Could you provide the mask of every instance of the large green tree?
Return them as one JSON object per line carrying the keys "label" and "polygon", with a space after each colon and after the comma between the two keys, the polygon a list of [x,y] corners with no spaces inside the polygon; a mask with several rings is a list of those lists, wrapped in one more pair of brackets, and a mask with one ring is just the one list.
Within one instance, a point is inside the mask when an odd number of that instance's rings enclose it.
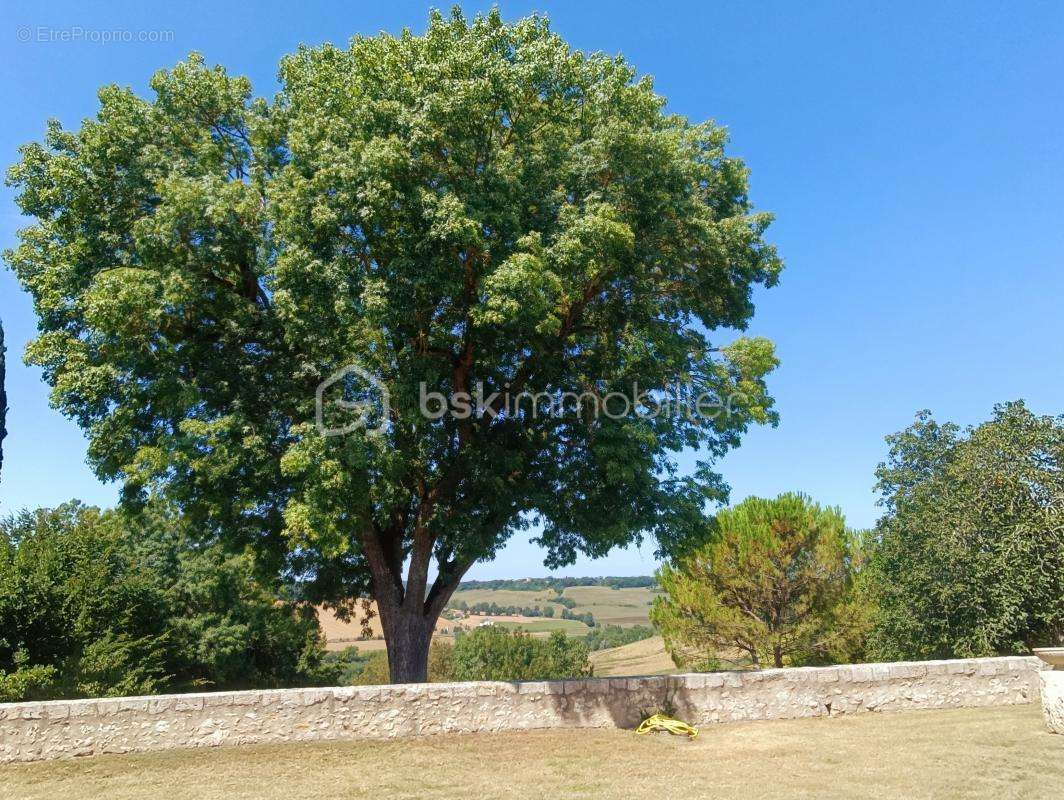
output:
{"label": "large green tree", "polygon": [[996,406],[992,420],[963,430],[953,423],[938,423],[925,410],[911,427],[887,438],[890,458],[876,471],[886,513],[875,529],[878,543],[872,560],[872,575],[879,611],[872,637],[873,655],[887,659],[965,657],[1028,652],[1032,647],[1064,644],[1064,417],[1036,416],[1019,401]]}
{"label": "large green tree", "polygon": [[123,514],[69,503],[54,509],[41,509],[0,520],[0,702],[36,698],[139,694],[210,687],[214,689],[305,685],[329,681],[335,674],[322,665],[325,643],[312,610],[277,601],[273,587],[256,579],[251,554],[232,554],[218,544],[191,540],[179,519],[154,503],[133,520]]}
{"label": "large green tree", "polygon": [[[248,82],[194,57],[154,76],[150,100],[113,85],[100,90],[100,113],[73,132],[51,122],[45,143],[27,145],[9,175],[23,212],[36,218],[8,259],[36,304],[41,331],[27,353],[53,387],[53,402],[86,428],[91,463],[102,477],[123,481],[127,502],[151,491],[165,492],[199,527],[260,550],[260,563],[298,573],[311,596],[347,607],[370,590],[377,600],[394,680],[424,680],[427,647],[436,618],[472,563],[492,556],[513,533],[537,522],[550,566],[651,535],[666,549],[685,534],[707,500],[723,500],[727,489],[710,466],[751,423],[775,421],[763,379],[776,363],[770,342],[743,337],[718,350],[708,337],[716,328],[744,329],[753,312],[752,288],[775,283],[781,263],[762,237],[770,217],[750,210],[745,165],[725,154],[725,130],[664,112],[664,102],[624,59],[574,51],[537,16],[506,25],[496,11],[468,22],[457,11],[448,19],[434,13],[425,35],[355,37],[348,48],[303,47],[280,63],[280,91],[272,101],[254,99]],[[330,389],[348,400],[388,400],[374,431],[327,437],[314,423],[318,385],[351,363],[361,368]],[[539,414],[519,397],[636,390],[637,407],[595,415],[582,403]],[[728,400],[726,413],[640,415],[679,380],[687,393]],[[482,385],[484,401],[465,414],[422,414],[422,395],[472,393]],[[671,453],[700,447],[703,460],[693,476],[678,476]],[[338,406],[325,402],[329,427]]]}
{"label": "large green tree", "polygon": [[860,610],[855,590],[860,553],[858,536],[847,527],[839,509],[823,508],[802,495],[785,494],[773,499],[749,498],[733,508],[721,511],[713,520],[708,541],[657,573],[663,594],[654,599],[650,618],[662,633],[666,646],[679,666],[707,666],[738,650],[756,666],[850,659],[860,645],[868,619]]}

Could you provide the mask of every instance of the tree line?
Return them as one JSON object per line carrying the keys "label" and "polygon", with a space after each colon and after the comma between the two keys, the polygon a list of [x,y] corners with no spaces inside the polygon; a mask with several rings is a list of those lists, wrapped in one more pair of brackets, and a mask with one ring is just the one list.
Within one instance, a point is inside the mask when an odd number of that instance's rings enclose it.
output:
{"label": "tree line", "polygon": [[276,583],[249,554],[238,554],[192,536],[181,516],[153,504],[134,517],[72,503],[54,509],[20,513],[0,521],[0,702],[33,699],[136,695],[169,692],[331,684],[340,673],[325,662],[324,640],[312,608],[279,601]]}
{"label": "tree line", "polygon": [[482,601],[470,604],[463,600],[450,602],[448,608],[463,612],[498,616],[505,615],[519,615],[531,617],[545,617],[550,618],[554,617],[554,608],[550,606],[543,607],[537,606],[529,606],[503,605],[493,602]]}
{"label": "tree line", "polygon": [[[494,602],[480,601],[476,603],[470,604],[463,600],[456,600],[449,604],[448,608],[464,612],[497,616],[516,615],[534,617],[555,618],[555,609],[551,606],[528,606],[504,605]],[[569,598],[551,598],[548,602],[564,606],[558,615],[560,619],[580,621],[589,627],[595,627],[597,623],[591,611],[576,612],[572,610],[576,605],[576,601]]]}
{"label": "tree line", "polygon": [[1064,644],[1064,417],[1035,416],[1020,401],[996,406],[992,420],[964,430],[951,423],[940,424],[924,411],[910,427],[888,438],[889,456],[877,469],[877,487],[885,512],[871,532],[850,530],[838,508],[823,507],[800,494],[785,494],[773,499],[751,498],[709,519],[704,543],[664,566],[657,576],[663,590],[650,613],[677,665],[708,670],[730,663],[781,666],[867,660],[911,660],[1027,653],[1034,647]]}
{"label": "tree line", "polygon": [[622,646],[653,637],[657,633],[653,627],[641,625],[623,626],[608,624],[591,631],[582,638],[591,652],[595,651],[613,648]]}
{"label": "tree line", "polygon": [[[1021,402],[996,407],[992,420],[967,430],[920,413],[914,425],[888,438],[889,456],[876,472],[885,512],[872,531],[852,530],[839,510],[794,493],[771,499],[752,498],[707,518],[702,542],[662,567],[651,619],[677,664],[689,670],[1014,654],[1064,642],[1063,418],[1033,415]],[[154,500],[134,514],[71,504],[12,515],[0,522],[0,699],[10,700],[320,684],[355,679],[386,680],[387,656],[329,655],[310,605],[289,600],[274,566],[204,538],[178,509]],[[586,673],[586,653],[647,638],[654,629],[608,625],[580,637],[541,639],[504,631],[463,633],[455,646],[461,669],[449,667],[451,651],[441,644],[429,658],[430,675],[562,677]],[[490,614],[531,610],[475,603]],[[562,617],[587,620],[563,607]]]}
{"label": "tree line", "polygon": [[588,586],[605,587],[613,589],[640,588],[652,588],[656,586],[656,578],[652,575],[648,576],[565,577],[554,577],[510,579],[476,580],[461,581],[457,592],[475,590],[557,591],[561,592],[568,588]]}

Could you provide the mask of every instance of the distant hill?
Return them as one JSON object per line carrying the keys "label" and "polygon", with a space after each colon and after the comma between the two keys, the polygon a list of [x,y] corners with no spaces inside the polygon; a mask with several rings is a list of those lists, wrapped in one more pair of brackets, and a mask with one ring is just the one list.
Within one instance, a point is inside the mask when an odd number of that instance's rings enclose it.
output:
{"label": "distant hill", "polygon": [[462,581],[457,591],[486,590],[533,591],[554,590],[562,590],[573,587],[592,586],[605,587],[613,589],[638,588],[652,588],[657,585],[654,576],[607,576],[603,577],[553,577]]}
{"label": "distant hill", "polygon": [[[451,641],[456,631],[474,628],[486,621],[544,636],[555,630],[580,638],[594,631],[605,636],[604,626],[650,626],[648,611],[659,590],[652,576],[599,577],[569,578],[554,577],[463,582],[448,604],[448,610],[437,624],[435,636],[445,641]],[[342,622],[330,611],[319,607],[318,616],[330,650],[340,650],[353,645],[363,653],[385,648],[379,620],[375,615],[369,623],[371,639],[362,639],[362,625],[356,620]]]}
{"label": "distant hill", "polygon": [[[558,579],[558,584],[547,584],[545,579],[531,579],[526,582],[505,582],[510,588],[495,588],[504,582],[485,581],[467,588],[463,586],[450,598],[449,607],[460,612],[514,614],[541,617],[541,628],[552,620],[556,623],[582,621],[589,627],[614,624],[622,626],[649,625],[649,610],[659,590],[655,584],[646,585],[647,579],[624,577],[623,581],[642,581],[643,585],[629,586],[609,585],[610,578],[576,579]],[[596,582],[562,586],[560,580],[569,581],[591,580]],[[533,585],[533,581],[544,581],[539,586]]]}

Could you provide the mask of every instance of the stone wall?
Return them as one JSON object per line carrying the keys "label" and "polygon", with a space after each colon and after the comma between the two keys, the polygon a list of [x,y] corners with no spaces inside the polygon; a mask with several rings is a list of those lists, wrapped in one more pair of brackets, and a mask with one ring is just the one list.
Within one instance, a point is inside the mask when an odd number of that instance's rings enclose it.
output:
{"label": "stone wall", "polygon": [[1045,721],[1048,729],[1052,732],[1064,735],[1064,670],[1044,670],[1039,674],[1041,699]]}
{"label": "stone wall", "polygon": [[494,682],[232,692],[31,703],[0,704],[0,762],[27,761],[83,755],[219,745],[396,737],[419,735],[581,727],[635,727],[644,715],[670,708],[681,718],[696,725],[744,720],[766,720],[884,711],[1021,704],[1038,698],[1040,662],[1033,657],[1001,658],[823,667],[645,677],[514,683]]}

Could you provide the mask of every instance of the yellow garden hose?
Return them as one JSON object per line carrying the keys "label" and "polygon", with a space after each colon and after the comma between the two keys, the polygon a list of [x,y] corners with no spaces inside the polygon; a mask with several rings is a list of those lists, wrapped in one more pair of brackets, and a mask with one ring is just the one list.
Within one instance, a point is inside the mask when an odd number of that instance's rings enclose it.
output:
{"label": "yellow garden hose", "polygon": [[644,734],[657,731],[666,731],[675,735],[683,734],[692,739],[696,737],[698,733],[697,729],[682,721],[659,714],[655,714],[642,722],[636,730],[636,734]]}

